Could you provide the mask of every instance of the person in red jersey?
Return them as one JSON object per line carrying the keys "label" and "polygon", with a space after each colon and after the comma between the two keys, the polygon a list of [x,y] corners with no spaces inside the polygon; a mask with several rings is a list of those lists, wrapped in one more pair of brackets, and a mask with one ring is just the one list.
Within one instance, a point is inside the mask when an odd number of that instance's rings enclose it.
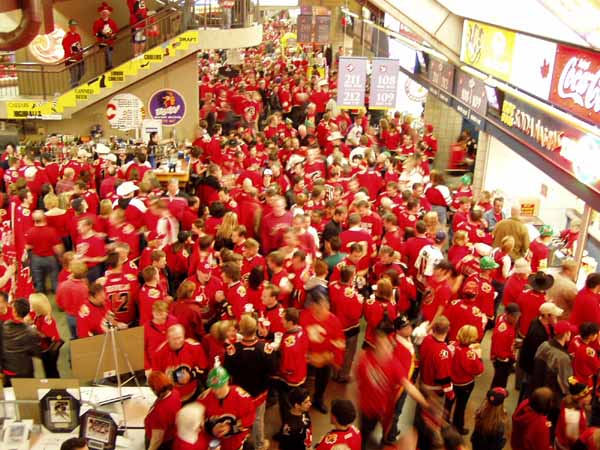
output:
{"label": "person in red jersey", "polygon": [[504,287],[502,302],[504,306],[505,306],[511,303],[516,303],[517,299],[526,288],[528,278],[531,273],[530,264],[523,258],[518,258],[514,263],[512,274],[508,277]]}
{"label": "person in red jersey", "polygon": [[104,240],[94,232],[93,227],[94,221],[88,217],[84,217],[78,221],[77,226],[79,234],[79,238],[76,242],[76,250],[77,258],[87,264],[88,268],[88,272],[87,276],[89,281],[93,282],[103,275],[103,264],[106,259],[106,252]]}
{"label": "person in red jersey", "polygon": [[255,419],[255,407],[251,396],[240,387],[229,383],[230,378],[228,372],[218,364],[209,372],[207,381],[208,389],[203,392],[197,401],[206,408],[204,426],[209,435],[220,440],[220,450],[241,450],[249,434]]}
{"label": "person in red jersey", "polygon": [[489,320],[493,320],[495,313],[495,298],[497,294],[492,284],[493,273],[500,267],[491,256],[483,256],[479,261],[479,272],[475,272],[468,276],[463,282],[463,286],[465,286],[469,283],[473,283],[477,284],[479,291],[476,300],[476,304],[480,310]]}
{"label": "person in red jersey", "polygon": [[306,333],[299,324],[300,314],[296,308],[288,308],[284,311],[283,320],[285,330],[282,337],[279,351],[280,355],[279,367],[274,377],[276,381],[276,387],[278,395],[280,414],[281,419],[289,411],[292,406],[289,401],[288,396],[290,392],[293,388],[301,386],[305,383],[307,375],[307,358],[309,343]]}
{"label": "person in red jersey", "polygon": [[345,339],[342,327],[338,318],[329,311],[329,303],[326,297],[318,295],[311,299],[307,309],[303,310],[300,316],[300,324],[306,331],[309,342],[309,351],[307,359],[312,370],[315,374],[315,391],[313,397],[313,404],[317,410],[326,415],[328,410],[324,403],[324,394],[331,375],[331,366],[340,367],[343,361],[345,346]]}
{"label": "person in red jersey", "polygon": [[384,318],[393,321],[397,315],[397,310],[393,295],[393,288],[390,281],[386,278],[378,281],[373,294],[370,298],[365,301],[364,308],[364,314],[367,327],[365,334],[365,346],[375,347],[376,329]]}
{"label": "person in red jersey", "polygon": [[195,302],[199,304],[202,309],[205,321],[212,319],[215,313],[216,305],[216,298],[217,292],[224,292],[224,286],[222,280],[216,276],[212,276],[213,268],[209,263],[206,262],[199,265],[196,271],[195,275],[190,276],[185,280],[194,283],[195,289],[192,295]]}
{"label": "person in red jersey", "polygon": [[174,450],[207,450],[211,441],[210,437],[204,429],[205,415],[205,407],[196,402],[186,405],[178,411],[175,417],[176,431],[176,435],[171,448]]}
{"label": "person in red jersey", "polygon": [[548,267],[549,248],[548,247],[552,240],[553,230],[550,225],[542,225],[539,230],[540,234],[536,239],[531,242],[529,246],[528,257],[531,263],[531,267],[533,272],[546,270]]}
{"label": "person in red jersey", "polygon": [[597,354],[598,346],[598,340],[600,329],[600,325],[593,322],[583,322],[579,327],[579,335],[581,340],[581,344],[575,351],[572,362],[573,372],[574,377],[580,382],[592,387],[594,383],[593,377],[600,371],[600,359]]}
{"label": "person in red jersey", "polygon": [[375,342],[374,346],[363,351],[358,362],[357,375],[359,398],[359,408],[361,412],[360,431],[363,438],[368,439],[378,422],[382,424],[384,445],[393,444],[398,438],[390,434],[395,416],[396,403],[401,394],[402,388],[421,405],[427,407],[427,402],[421,393],[407,378],[408,372],[394,356],[393,335],[395,331],[392,321],[388,318],[384,318],[378,325],[375,334]]}
{"label": "person in red jersey", "polygon": [[61,256],[64,251],[64,247],[58,233],[52,228],[47,225],[44,212],[40,210],[35,210],[32,215],[34,226],[27,231],[25,237],[26,244],[25,249],[29,251],[30,259],[30,265],[35,287],[37,292],[44,293],[46,277],[50,278],[52,292],[56,292],[58,279],[58,272],[59,270],[57,258]]}
{"label": "person in red jersey", "polygon": [[107,332],[109,327],[117,324],[111,316],[109,306],[106,304],[104,291],[103,287],[97,283],[92,283],[89,287],[89,294],[87,300],[84,300],[79,309],[77,317],[77,338],[83,338],[103,334]]}
{"label": "person in red jersey", "polygon": [[205,353],[202,346],[195,340],[185,338],[185,330],[182,325],[176,324],[167,329],[167,340],[156,350],[155,354],[151,357],[153,370],[158,370],[167,374],[171,379],[183,402],[187,403],[195,400],[201,392],[202,384],[208,364]]}
{"label": "person in red jersey", "polygon": [[243,257],[244,257],[242,265],[241,273],[243,277],[247,275],[251,272],[253,268],[260,266],[264,268],[266,267],[266,263],[265,259],[259,252],[260,245],[255,239],[249,238],[244,242]]}
{"label": "person in red jersey", "polygon": [[592,273],[587,276],[584,288],[578,292],[574,302],[572,311],[569,320],[573,325],[578,326],[583,323],[588,321],[600,324],[600,273]]}
{"label": "person in red jersey", "polygon": [[100,18],[95,21],[92,28],[93,34],[96,38],[98,45],[103,49],[105,56],[105,71],[112,69],[112,56],[114,43],[119,29],[115,21],[110,18],[113,8],[104,1],[98,8]]}
{"label": "person in red jersey", "polygon": [[475,386],[475,378],[483,373],[484,368],[482,359],[481,348],[479,342],[479,330],[475,327],[471,325],[464,325],[458,331],[453,349],[451,376],[453,387],[456,397],[455,405],[452,417],[452,422],[461,435],[467,435],[469,431],[464,428],[465,420],[465,412],[469,398]]}
{"label": "person in red jersey", "polygon": [[431,328],[431,333],[424,338],[420,348],[421,387],[425,392],[426,397],[430,396],[435,396],[439,398],[445,398],[444,409],[448,415],[455,396],[451,379],[452,367],[452,354],[450,349],[445,342],[449,329],[449,320],[444,316],[439,316],[433,322]]}
{"label": "person in red jersey", "polygon": [[276,286],[270,283],[265,283],[261,295],[261,302],[265,310],[260,313],[259,324],[259,337],[272,341],[274,337],[275,333],[282,333],[285,331],[284,320],[284,313],[285,311],[278,299],[280,294],[280,289]]}
{"label": "person in red jersey", "polygon": [[422,297],[421,306],[422,319],[433,323],[435,319],[443,314],[445,308],[452,296],[452,290],[448,281],[453,270],[452,266],[448,261],[443,260],[434,267],[433,274],[427,281]]}
{"label": "person in red jersey", "polygon": [[165,301],[159,300],[152,305],[152,320],[145,323],[144,325],[144,366],[146,370],[152,368],[152,359],[159,347],[166,341],[167,331],[171,326],[177,324],[177,320],[173,315],[169,314],[169,304]]}
{"label": "person in red jersey", "polygon": [[82,61],[83,57],[83,49],[81,37],[77,30],[78,22],[74,19],[70,19],[68,25],[69,31],[63,36],[62,44],[65,60],[65,64],[69,69],[71,77],[71,88],[77,87],[85,71],[85,67]]}
{"label": "person in red jersey", "polygon": [[22,232],[14,232],[14,242],[17,260],[22,261],[25,252],[26,240],[26,234],[30,228],[34,225],[32,217],[32,211],[35,206],[33,195],[28,189],[23,189],[18,192],[18,197],[21,203],[15,209],[13,223],[14,231],[19,230]]}
{"label": "person in red jersey", "polygon": [[561,402],[559,415],[555,430],[555,448],[559,450],[577,448],[575,444],[577,440],[585,431],[588,427],[588,419],[586,410],[589,410],[592,399],[592,388],[585,383],[581,383],[574,377],[569,377],[568,382],[569,393]]}
{"label": "person in red jersey", "polygon": [[356,213],[348,215],[348,229],[340,233],[340,237],[342,244],[341,252],[350,253],[350,246],[357,243],[361,245],[362,249],[362,256],[358,264],[357,269],[359,273],[368,270],[372,258],[376,257],[376,248],[373,239],[369,233],[361,227],[361,216]]}
{"label": "person in red jersey", "polygon": [[356,410],[353,403],[349,400],[341,399],[332,400],[330,419],[333,429],[324,435],[320,442],[316,447],[317,450],[332,450],[340,448],[351,450],[360,450],[362,447],[362,438],[360,432],[353,424],[356,419]]}
{"label": "person in red jersey", "polygon": [[139,292],[139,299],[138,303],[139,315],[139,322],[142,326],[152,318],[152,306],[154,302],[161,300],[171,301],[171,297],[168,297],[166,292],[162,291],[159,281],[159,274],[157,269],[151,265],[142,270],[142,276],[144,283]]}
{"label": "person in red jersey", "polygon": [[202,304],[196,301],[193,296],[195,289],[194,283],[186,280],[181,284],[177,290],[175,301],[171,305],[170,312],[184,328],[186,337],[200,341],[205,334],[204,321],[204,310]]}
{"label": "person in red jersey", "polygon": [[9,303],[8,298],[8,294],[0,291],[0,322],[4,322],[13,318],[13,311]]}
{"label": "person in red jersey", "polygon": [[505,306],[505,312],[497,318],[493,332],[490,353],[490,358],[493,364],[494,370],[494,376],[491,384],[491,388],[497,387],[506,388],[509,375],[513,369],[516,358],[516,348],[515,344],[517,333],[517,327],[520,314],[520,309],[516,303],[511,303]]}
{"label": "person in red jersey", "polygon": [[409,269],[408,274],[414,276],[416,273],[416,269],[415,264],[421,249],[427,245],[432,245],[434,240],[426,236],[427,227],[424,221],[418,220],[415,226],[415,235],[407,239],[404,246],[403,260]]}
{"label": "person in red jersey", "polygon": [[519,404],[512,417],[512,431],[510,443],[513,450],[552,450],[550,431],[551,424],[548,420],[547,416],[550,412],[554,395],[551,389],[546,387],[542,387],[535,390],[531,395],[529,399],[525,400]]}
{"label": "person in red jersey", "polygon": [[278,249],[282,245],[283,239],[283,233],[291,226],[293,218],[291,212],[285,210],[286,203],[284,197],[275,197],[271,202],[272,211],[263,217],[261,223],[261,241],[264,254],[268,254],[273,251]]}
{"label": "person in red jersey", "polygon": [[340,383],[345,383],[349,382],[350,371],[357,347],[360,328],[360,321],[363,311],[363,297],[354,289],[354,278],[356,271],[355,266],[346,266],[340,270],[340,280],[331,282],[329,286],[329,295],[331,303],[331,311],[339,319],[344,331],[346,342],[343,365],[335,377],[334,380]]}
{"label": "person in red jersey", "polygon": [[245,306],[247,302],[246,289],[241,280],[240,265],[234,262],[225,262],[221,268],[221,275],[224,286],[223,293],[217,293],[215,297],[217,302],[221,303],[225,301],[230,305],[233,313],[233,317],[239,319],[245,310]]}
{"label": "person in red jersey", "polygon": [[382,246],[385,245],[390,247],[401,255],[404,253],[404,230],[398,226],[398,221],[395,215],[391,213],[388,213],[383,216],[383,224],[384,234],[382,240]]}
{"label": "person in red jersey", "polygon": [[60,378],[60,376],[57,365],[60,349],[64,343],[61,337],[58,329],[56,320],[52,314],[52,307],[48,299],[44,294],[38,293],[34,293],[29,296],[29,303],[31,308],[30,317],[32,325],[38,332],[40,336],[40,345],[42,352],[41,357],[44,369],[45,376],[48,378]]}
{"label": "person in red jersey", "polygon": [[59,284],[56,295],[56,301],[58,306],[66,313],[67,321],[71,335],[71,339],[77,339],[77,318],[81,305],[89,296],[87,277],[87,266],[82,262],[73,259],[69,266],[70,275],[65,281]]}
{"label": "person in red jersey", "polygon": [[177,413],[181,408],[181,400],[177,391],[173,390],[173,383],[164,372],[152,371],[148,377],[148,384],[156,398],[144,420],[145,437],[147,442],[149,442],[148,448],[154,450],[166,446],[171,446],[174,440],[176,432],[175,423],[175,417]]}
{"label": "person in red jersey", "polygon": [[450,322],[450,329],[448,335],[449,341],[455,341],[459,330],[465,325],[470,325],[475,327],[478,332],[478,341],[481,342],[487,321],[487,318],[476,305],[476,300],[479,293],[479,287],[474,281],[470,281],[463,287],[461,299],[453,300],[448,304],[444,311],[444,314]]}
{"label": "person in red jersey", "polygon": [[269,254],[266,260],[268,269],[271,274],[270,280],[271,284],[275,285],[280,289],[279,300],[284,307],[289,306],[290,296],[293,289],[293,286],[289,278],[289,272],[284,268],[285,257],[282,251],[276,251]]}
{"label": "person in red jersey", "polygon": [[146,20],[148,13],[145,0],[128,0],[128,4],[130,16],[130,23],[132,35],[133,51],[135,57],[144,52],[146,44],[146,37],[145,32]]}
{"label": "person in red jersey", "polygon": [[551,288],[554,283],[554,276],[542,272],[538,272],[528,276],[528,283],[529,289],[527,289],[517,298],[516,302],[519,306],[521,313],[519,332],[521,336],[525,336],[531,323],[537,316],[541,305],[547,301],[546,295],[546,291]]}
{"label": "person in red jersey", "polygon": [[105,273],[101,283],[103,284],[108,304],[116,320],[129,325],[133,325],[137,318],[137,310],[139,290],[140,289],[137,276],[124,270],[124,266],[118,252],[111,252],[108,256],[106,261],[108,269]]}

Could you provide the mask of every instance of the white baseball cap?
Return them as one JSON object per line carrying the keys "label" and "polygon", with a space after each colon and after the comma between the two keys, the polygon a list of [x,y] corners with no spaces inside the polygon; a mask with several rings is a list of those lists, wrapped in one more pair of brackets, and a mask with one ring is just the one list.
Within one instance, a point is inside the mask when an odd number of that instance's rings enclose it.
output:
{"label": "white baseball cap", "polygon": [[109,154],[110,152],[110,148],[104,144],[100,143],[98,143],[95,148],[95,152],[101,155],[104,154]]}
{"label": "white baseball cap", "polygon": [[121,196],[126,196],[140,189],[139,188],[139,187],[134,184],[134,183],[130,181],[126,181],[119,186],[116,191],[117,195],[123,197]]}
{"label": "white baseball cap", "polygon": [[117,162],[117,157],[115,154],[111,153],[109,153],[102,157],[102,159],[107,160],[113,162]]}

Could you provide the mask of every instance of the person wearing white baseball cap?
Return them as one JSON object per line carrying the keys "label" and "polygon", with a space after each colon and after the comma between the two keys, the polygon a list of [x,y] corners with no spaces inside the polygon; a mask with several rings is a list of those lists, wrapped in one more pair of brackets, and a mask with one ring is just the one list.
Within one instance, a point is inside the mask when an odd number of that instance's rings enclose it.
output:
{"label": "person wearing white baseball cap", "polygon": [[97,145],[96,143],[95,149],[94,151],[99,155],[106,155],[110,153],[110,148],[105,145],[106,144],[99,143]]}
{"label": "person wearing white baseball cap", "polygon": [[134,183],[130,181],[125,181],[127,182],[123,182],[116,190],[116,194],[120,197],[123,198],[129,198],[133,197],[133,193],[138,190],[139,190],[139,187],[134,184]]}
{"label": "person wearing white baseball cap", "polygon": [[113,207],[119,207],[125,210],[125,215],[128,222],[132,224],[136,228],[140,228],[143,224],[144,215],[147,211],[147,207],[141,199],[135,197],[135,192],[139,190],[138,186],[129,180],[120,184],[116,190],[116,194],[120,198],[113,203]]}

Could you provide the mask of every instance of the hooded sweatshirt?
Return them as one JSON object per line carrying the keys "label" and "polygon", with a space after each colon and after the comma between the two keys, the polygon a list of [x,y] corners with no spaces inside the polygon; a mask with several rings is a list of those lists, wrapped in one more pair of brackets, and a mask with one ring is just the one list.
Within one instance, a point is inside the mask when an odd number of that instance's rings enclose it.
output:
{"label": "hooded sweatshirt", "polygon": [[512,417],[512,425],[511,446],[513,450],[551,450],[552,446],[550,442],[550,428],[546,416],[534,411],[529,404],[529,400],[524,400],[517,408]]}

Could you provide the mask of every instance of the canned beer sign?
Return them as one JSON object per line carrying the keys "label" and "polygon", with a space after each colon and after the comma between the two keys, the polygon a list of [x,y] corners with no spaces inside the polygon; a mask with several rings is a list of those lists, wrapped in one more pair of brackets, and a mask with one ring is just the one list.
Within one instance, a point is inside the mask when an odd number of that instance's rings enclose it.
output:
{"label": "canned beer sign", "polygon": [[160,120],[164,126],[172,126],[176,125],[182,121],[186,112],[186,105],[183,96],[175,90],[171,89],[161,89],[153,94],[149,102],[149,111],[150,115],[153,119]]}

